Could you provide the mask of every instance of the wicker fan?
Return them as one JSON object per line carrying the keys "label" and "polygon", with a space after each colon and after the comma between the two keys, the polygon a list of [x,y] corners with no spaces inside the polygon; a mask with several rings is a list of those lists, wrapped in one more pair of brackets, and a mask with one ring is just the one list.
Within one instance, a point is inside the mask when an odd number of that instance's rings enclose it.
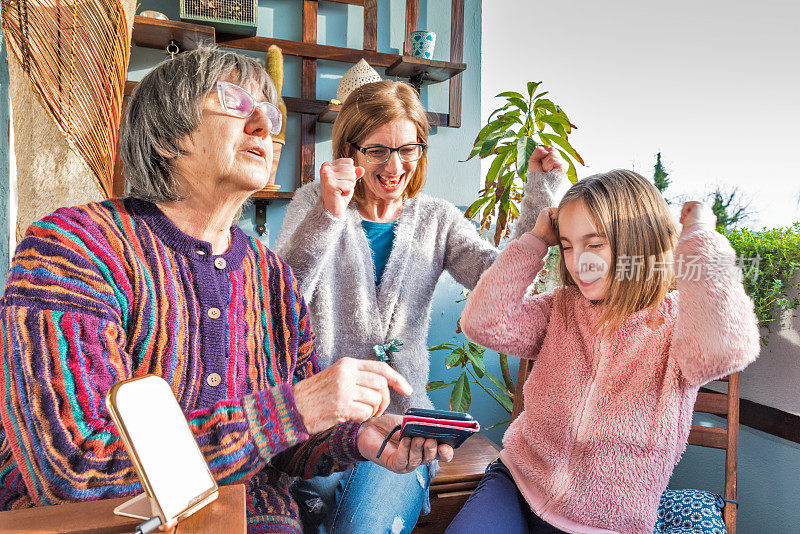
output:
{"label": "wicker fan", "polygon": [[130,52],[125,15],[120,0],[3,0],[2,26],[7,42],[49,113],[64,133],[71,148],[83,157],[94,174],[105,197],[111,197],[111,183],[124,88]]}

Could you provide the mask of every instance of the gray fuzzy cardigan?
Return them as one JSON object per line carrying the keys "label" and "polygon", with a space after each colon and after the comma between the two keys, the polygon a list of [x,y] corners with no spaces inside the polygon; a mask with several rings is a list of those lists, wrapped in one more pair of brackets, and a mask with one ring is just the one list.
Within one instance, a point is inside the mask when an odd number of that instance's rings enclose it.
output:
{"label": "gray fuzzy cardigan", "polygon": [[[405,397],[393,392],[389,412],[401,413],[409,407],[432,408],[426,389],[429,373],[429,357],[427,339],[434,288],[443,270],[447,270],[457,282],[470,289],[474,288],[482,274],[495,260],[498,250],[480,236],[475,227],[456,206],[447,201],[420,194],[404,201],[402,212],[396,224],[393,246],[379,286],[375,286],[373,259],[356,203],[351,202],[344,217],[337,219],[325,210],[320,199],[321,187],[319,182],[312,182],[298,189],[288,207],[275,248],[292,269],[307,303],[316,337],[317,356],[322,369],[344,356],[365,359],[377,359],[372,347],[398,337],[403,343],[402,351],[392,354],[390,365],[404,376],[415,390],[411,396]],[[553,195],[564,176],[551,173],[531,173],[529,177],[519,219],[514,230],[515,237],[531,229],[541,209],[553,204]]]}

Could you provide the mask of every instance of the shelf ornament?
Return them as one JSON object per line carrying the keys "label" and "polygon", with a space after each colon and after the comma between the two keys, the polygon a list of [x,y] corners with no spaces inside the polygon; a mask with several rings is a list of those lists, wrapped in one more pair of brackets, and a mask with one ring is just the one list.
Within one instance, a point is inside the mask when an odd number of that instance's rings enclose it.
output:
{"label": "shelf ornament", "polygon": [[347,96],[355,89],[363,85],[370,83],[381,81],[380,75],[363,58],[345,72],[338,86],[336,99],[342,103],[346,100]]}
{"label": "shelf ornament", "polygon": [[282,115],[282,127],[280,132],[276,135],[272,137],[273,149],[273,159],[269,181],[265,189],[273,191],[280,189],[280,186],[275,184],[277,170],[283,146],[285,145],[285,139],[287,123],[287,108],[282,96],[282,90],[284,75],[284,62],[281,48],[276,45],[270,45],[267,51],[265,60],[266,70],[274,84],[277,92],[278,100],[278,106]]}

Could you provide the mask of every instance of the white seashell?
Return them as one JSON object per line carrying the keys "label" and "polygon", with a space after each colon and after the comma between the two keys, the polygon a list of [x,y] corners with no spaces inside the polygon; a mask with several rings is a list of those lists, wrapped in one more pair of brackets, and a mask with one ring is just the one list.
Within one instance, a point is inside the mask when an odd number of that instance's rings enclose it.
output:
{"label": "white seashell", "polygon": [[379,74],[362,58],[360,61],[347,70],[340,81],[337,91],[337,100],[344,102],[349,94],[355,89],[363,85],[381,80]]}
{"label": "white seashell", "polygon": [[142,16],[162,20],[169,20],[167,16],[162,13],[158,11],[152,10],[146,10],[139,13],[141,17]]}

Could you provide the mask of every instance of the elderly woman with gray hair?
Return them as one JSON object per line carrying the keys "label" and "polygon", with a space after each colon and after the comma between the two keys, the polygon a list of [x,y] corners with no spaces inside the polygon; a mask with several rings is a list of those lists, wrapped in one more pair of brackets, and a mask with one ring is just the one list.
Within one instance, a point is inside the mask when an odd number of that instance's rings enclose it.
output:
{"label": "elderly woman with gray hair", "polygon": [[[400,418],[382,414],[390,402],[389,387],[404,395],[412,392],[407,380],[383,362],[346,359],[320,373],[309,315],[297,282],[288,266],[274,253],[233,225],[249,196],[266,185],[272,160],[270,136],[281,128],[275,90],[263,68],[252,59],[215,49],[200,49],[159,65],[140,82],[129,103],[119,143],[132,196],[60,210],[32,225],[17,250],[0,308],[0,335],[3,401],[0,412],[0,510],[131,495],[142,489],[102,400],[113,383],[149,373],[163,377],[171,386],[216,479],[222,484],[245,483],[249,532],[301,532],[297,506],[288,492],[286,474],[307,477],[330,474],[366,459],[375,460],[382,440]],[[399,473],[414,471],[424,461],[452,459],[452,448],[429,440],[420,444],[407,439],[390,441],[379,464]]]}

